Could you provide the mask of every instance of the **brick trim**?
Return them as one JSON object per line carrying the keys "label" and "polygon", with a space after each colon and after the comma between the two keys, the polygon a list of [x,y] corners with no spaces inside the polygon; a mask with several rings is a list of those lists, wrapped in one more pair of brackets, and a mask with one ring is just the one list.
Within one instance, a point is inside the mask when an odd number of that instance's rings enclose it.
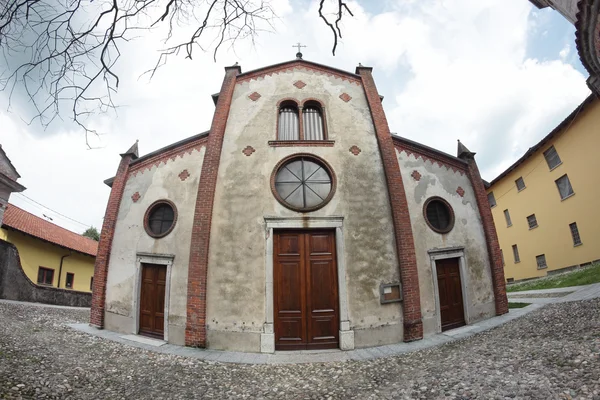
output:
{"label": "brick trim", "polygon": [[191,247],[188,271],[187,316],[185,335],[185,345],[196,347],[206,347],[206,289],[211,226],[214,198],[223,141],[237,76],[241,71],[240,67],[225,67],[226,74],[223,81],[212,122],[205,153],[199,182],[194,214],[191,241]]}
{"label": "brick trim", "polygon": [[123,155],[113,182],[105,214],[98,247],[94,270],[94,276],[90,317],[90,324],[101,329],[105,327],[104,326],[107,275],[115,228],[122,197],[127,180],[129,169],[129,165],[133,157],[132,153]]}
{"label": "brick trim", "polygon": [[496,315],[500,315],[508,313],[508,302],[506,292],[506,286],[501,252],[499,242],[485,188],[473,155],[465,157],[468,162],[468,176],[472,185],[481,218],[486,240],[490,263],[495,301]]}
{"label": "brick trim", "polygon": [[408,155],[413,154],[417,159],[421,158],[425,161],[429,161],[433,164],[436,164],[440,167],[445,167],[448,171],[450,169],[463,175],[467,172],[468,166],[450,158],[446,158],[439,154],[412,146],[408,144],[395,139],[394,140],[394,145],[398,151],[404,152]]}
{"label": "brick trim", "polygon": [[206,136],[172,149],[166,151],[144,160],[141,162],[136,163],[129,168],[129,172],[135,176],[140,173],[143,173],[147,170],[151,170],[152,167],[158,167],[162,165],[166,165],[169,161],[174,161],[177,157],[182,158],[187,154],[190,155],[194,150],[199,151],[204,147],[210,135]]}
{"label": "brick trim", "polygon": [[418,275],[414,241],[405,190],[401,174],[396,151],[379,95],[371,73],[371,68],[365,67],[358,67],[357,72],[361,77],[365,94],[371,113],[376,132],[377,139],[386,177],[394,227],[396,247],[397,251],[404,298],[403,302],[404,338],[405,342],[422,339],[423,333]]}
{"label": "brick trim", "polygon": [[360,85],[360,79],[353,74],[344,71],[336,70],[330,67],[320,65],[303,60],[294,60],[292,61],[278,64],[247,72],[242,75],[237,79],[236,83],[241,83],[253,80],[257,80],[266,76],[277,75],[281,73],[292,72],[296,70],[312,72],[332,77],[358,85]]}

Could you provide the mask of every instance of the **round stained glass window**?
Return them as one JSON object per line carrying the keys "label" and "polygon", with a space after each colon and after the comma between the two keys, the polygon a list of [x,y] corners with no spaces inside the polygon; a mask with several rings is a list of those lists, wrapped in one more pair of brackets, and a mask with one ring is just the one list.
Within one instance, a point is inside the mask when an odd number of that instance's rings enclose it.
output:
{"label": "round stained glass window", "polygon": [[174,227],[177,216],[177,212],[173,203],[167,200],[159,200],[151,205],[146,212],[144,224],[147,233],[151,236],[157,238],[163,237],[170,233]]}
{"label": "round stained glass window", "polygon": [[439,197],[432,197],[425,202],[424,209],[424,213],[427,224],[429,225],[431,229],[439,233],[448,233],[454,227],[454,213],[449,203],[445,200]]}
{"label": "round stained glass window", "polygon": [[274,177],[274,193],[279,202],[291,209],[298,211],[313,211],[325,205],[332,198],[335,188],[335,182],[331,170],[325,162],[314,156],[306,155],[295,155],[283,160],[276,169]]}

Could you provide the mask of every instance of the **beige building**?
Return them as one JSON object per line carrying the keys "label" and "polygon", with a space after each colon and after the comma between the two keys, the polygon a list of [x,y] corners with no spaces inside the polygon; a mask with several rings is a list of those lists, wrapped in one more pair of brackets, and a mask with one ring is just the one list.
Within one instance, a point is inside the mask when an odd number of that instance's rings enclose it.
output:
{"label": "beige building", "polygon": [[516,162],[491,182],[487,190],[505,265],[505,276],[508,282],[543,276],[552,272],[590,263],[600,259],[600,213],[597,206],[600,195],[600,159],[597,155],[597,149],[600,145],[598,130],[600,123],[600,101],[592,94],[562,122],[537,144],[532,147]]}
{"label": "beige building", "polygon": [[243,73],[239,66],[227,67],[221,91],[214,96],[216,107],[211,130],[139,157],[137,144],[123,154],[116,176],[105,182],[112,187],[96,261],[91,324],[113,330],[156,337],[177,344],[253,352],[330,348],[351,349],[413,340],[507,312],[504,278],[491,214],[473,154],[460,144],[458,158],[391,134],[370,69],[360,66],[352,73],[306,61],[299,54],[297,59]]}

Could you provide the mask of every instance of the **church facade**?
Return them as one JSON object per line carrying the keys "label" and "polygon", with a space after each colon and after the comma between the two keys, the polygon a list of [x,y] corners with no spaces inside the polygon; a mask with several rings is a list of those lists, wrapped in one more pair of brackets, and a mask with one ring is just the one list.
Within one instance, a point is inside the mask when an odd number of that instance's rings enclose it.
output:
{"label": "church facade", "polygon": [[181,345],[251,352],[336,348],[343,350],[409,341],[508,312],[501,256],[487,196],[473,156],[460,142],[458,158],[390,133],[370,68],[359,66],[354,74],[303,60],[300,56],[295,60],[243,73],[239,66],[227,67],[221,91],[213,97],[216,107],[210,130],[139,158],[137,143],[122,156],[116,175],[105,182],[112,187],[104,221],[95,269],[91,325],[120,332],[148,335]]}

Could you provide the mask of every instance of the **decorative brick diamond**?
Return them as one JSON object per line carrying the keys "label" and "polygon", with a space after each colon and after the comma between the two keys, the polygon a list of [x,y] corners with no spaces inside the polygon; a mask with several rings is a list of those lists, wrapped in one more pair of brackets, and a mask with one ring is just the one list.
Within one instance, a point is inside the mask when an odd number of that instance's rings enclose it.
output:
{"label": "decorative brick diamond", "polygon": [[419,181],[421,177],[421,175],[418,171],[414,170],[411,175],[416,181]]}
{"label": "decorative brick diamond", "polygon": [[349,102],[352,98],[351,96],[346,93],[342,93],[339,97],[341,99],[346,102]]}
{"label": "decorative brick diamond", "polygon": [[456,192],[460,197],[464,197],[465,192],[463,188],[459,186],[456,191]]}
{"label": "decorative brick diamond", "polygon": [[293,85],[299,89],[301,89],[307,85],[302,81],[300,80],[298,81],[296,81]]}
{"label": "decorative brick diamond", "polygon": [[353,147],[350,147],[349,151],[356,156],[361,152],[361,149],[355,145],[351,146]]}
{"label": "decorative brick diamond", "polygon": [[247,146],[243,151],[242,149],[242,153],[246,155],[246,156],[250,156],[256,150],[251,146]]}
{"label": "decorative brick diamond", "polygon": [[137,202],[141,197],[142,196],[138,193],[140,192],[136,192],[132,195],[131,199],[132,197],[133,202]]}
{"label": "decorative brick diamond", "polygon": [[181,180],[181,181],[185,181],[190,175],[187,169],[185,169],[178,175]]}
{"label": "decorative brick diamond", "polygon": [[262,96],[259,93],[255,92],[254,92],[248,96],[252,101],[256,101]]}

